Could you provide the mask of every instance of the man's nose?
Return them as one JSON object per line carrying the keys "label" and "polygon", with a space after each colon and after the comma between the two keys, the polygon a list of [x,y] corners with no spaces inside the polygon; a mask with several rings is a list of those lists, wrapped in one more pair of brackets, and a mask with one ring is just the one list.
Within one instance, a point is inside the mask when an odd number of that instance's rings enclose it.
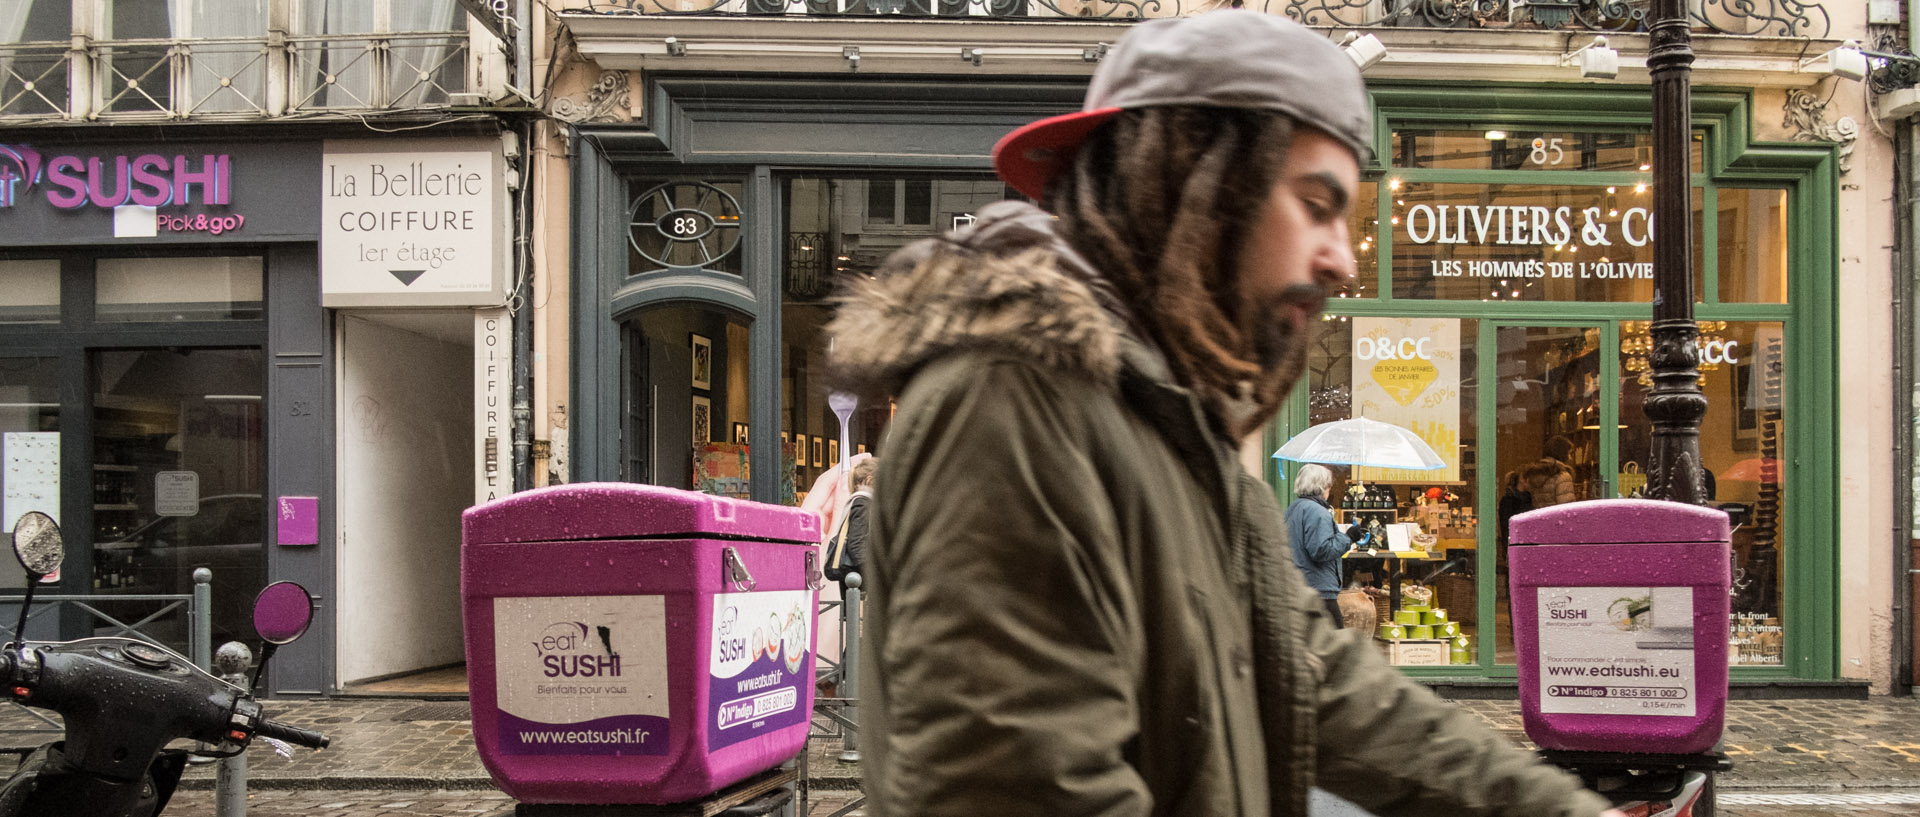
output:
{"label": "man's nose", "polygon": [[1315,276],[1324,284],[1331,287],[1336,287],[1344,284],[1357,275],[1357,261],[1348,232],[1344,227],[1336,231],[1331,240],[1327,242],[1315,256]]}

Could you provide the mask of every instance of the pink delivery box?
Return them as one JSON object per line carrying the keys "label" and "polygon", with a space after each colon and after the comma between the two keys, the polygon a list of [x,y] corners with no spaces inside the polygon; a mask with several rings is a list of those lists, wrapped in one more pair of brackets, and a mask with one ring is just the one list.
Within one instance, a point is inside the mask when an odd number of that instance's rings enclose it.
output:
{"label": "pink delivery box", "polygon": [[473,733],[480,757],[498,788],[524,803],[663,804],[697,799],[790,759],[804,748],[814,696],[819,523],[813,512],[666,488],[623,483],[587,483],[528,491],[469,509],[464,513],[461,584]]}
{"label": "pink delivery box", "polygon": [[1731,571],[1728,516],[1720,510],[1676,503],[1633,499],[1608,499],[1559,505],[1513,516],[1508,556],[1511,609],[1523,723],[1529,738],[1542,748],[1555,750],[1684,754],[1711,751],[1722,734],[1727,693]]}

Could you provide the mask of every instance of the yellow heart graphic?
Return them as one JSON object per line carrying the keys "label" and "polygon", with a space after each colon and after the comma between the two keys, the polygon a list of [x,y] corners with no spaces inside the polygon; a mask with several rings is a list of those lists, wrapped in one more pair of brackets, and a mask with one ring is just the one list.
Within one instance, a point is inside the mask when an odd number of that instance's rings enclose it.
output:
{"label": "yellow heart graphic", "polygon": [[1430,361],[1416,359],[1382,361],[1374,365],[1371,371],[1371,378],[1382,387],[1390,398],[1402,405],[1409,405],[1437,379],[1438,370]]}

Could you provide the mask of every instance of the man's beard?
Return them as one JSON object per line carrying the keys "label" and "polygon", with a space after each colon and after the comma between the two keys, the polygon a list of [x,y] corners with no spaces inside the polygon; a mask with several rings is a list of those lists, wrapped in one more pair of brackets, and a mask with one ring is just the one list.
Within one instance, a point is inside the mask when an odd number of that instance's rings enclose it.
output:
{"label": "man's beard", "polygon": [[[1289,391],[1303,369],[1312,321],[1319,316],[1325,305],[1326,295],[1322,287],[1311,284],[1296,284],[1255,304],[1240,317],[1252,341],[1255,360],[1261,371],[1260,380],[1278,385],[1280,392]],[[1308,318],[1304,326],[1296,326],[1291,314],[1297,307]]]}
{"label": "man's beard", "polygon": [[[1229,420],[1237,436],[1249,433],[1271,420],[1304,371],[1312,327],[1325,305],[1325,289],[1316,285],[1299,283],[1249,305],[1238,316],[1243,332],[1252,340],[1252,351],[1260,372],[1243,389],[1242,416]],[[1298,306],[1307,318],[1303,326],[1296,326],[1291,313]]]}

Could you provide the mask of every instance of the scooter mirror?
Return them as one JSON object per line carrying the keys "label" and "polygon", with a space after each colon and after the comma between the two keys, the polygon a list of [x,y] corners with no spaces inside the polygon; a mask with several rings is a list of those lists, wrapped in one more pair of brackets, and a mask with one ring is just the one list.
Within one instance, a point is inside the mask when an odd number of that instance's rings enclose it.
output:
{"label": "scooter mirror", "polygon": [[44,512],[30,511],[21,516],[13,527],[12,540],[14,552],[21,565],[37,579],[51,574],[60,568],[64,555],[63,541],[57,523]]}
{"label": "scooter mirror", "polygon": [[268,644],[283,645],[300,638],[308,628],[313,618],[313,599],[304,587],[293,581],[281,581],[269,585],[257,595],[253,611],[253,621],[256,632]]}

